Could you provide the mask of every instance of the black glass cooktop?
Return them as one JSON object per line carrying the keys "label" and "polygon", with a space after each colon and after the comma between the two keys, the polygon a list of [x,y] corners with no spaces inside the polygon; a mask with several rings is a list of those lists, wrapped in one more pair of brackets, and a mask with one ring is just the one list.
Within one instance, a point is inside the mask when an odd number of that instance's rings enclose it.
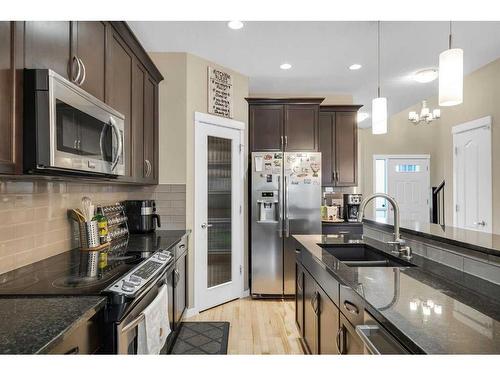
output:
{"label": "black glass cooktop", "polygon": [[134,247],[128,247],[128,239],[113,242],[107,251],[97,252],[88,252],[75,249],[49,258],[25,267],[0,275],[0,295],[98,295],[103,289],[144,259],[152,254],[148,251],[134,251]]}

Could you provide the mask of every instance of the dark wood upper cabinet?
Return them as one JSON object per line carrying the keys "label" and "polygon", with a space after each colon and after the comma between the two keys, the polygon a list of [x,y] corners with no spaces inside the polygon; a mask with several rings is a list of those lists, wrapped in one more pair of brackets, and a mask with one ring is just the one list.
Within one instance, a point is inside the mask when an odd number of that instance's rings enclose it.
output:
{"label": "dark wood upper cabinet", "polygon": [[14,153],[13,130],[13,108],[14,78],[12,62],[13,43],[12,42],[12,31],[13,23],[8,21],[2,21],[0,24],[0,111],[0,171],[4,172],[9,172],[14,169]]}
{"label": "dark wood upper cabinet", "polygon": [[23,59],[23,30],[22,23],[10,21],[1,21],[0,26],[0,134],[0,173],[9,174],[21,173],[22,168],[22,87]]}
{"label": "dark wood upper cabinet", "polygon": [[285,105],[285,131],[284,135],[285,151],[318,151],[318,121],[319,105],[293,105]]}
{"label": "dark wood upper cabinet", "polygon": [[333,185],[335,182],[334,170],[335,166],[334,157],[334,145],[335,141],[334,134],[334,124],[335,116],[333,116],[329,113],[321,112],[319,122],[319,149],[322,155],[322,185]]}
{"label": "dark wood upper cabinet", "polygon": [[69,80],[71,72],[73,68],[71,63],[72,57],[72,32],[73,22],[67,21],[27,21],[24,23],[25,31],[25,67],[29,69],[33,68],[42,69],[50,69]]}
{"label": "dark wood upper cabinet", "polygon": [[358,159],[357,152],[357,143],[358,139],[357,134],[357,112],[336,112],[335,119],[335,149],[336,171],[336,186],[353,186],[357,185],[357,163]]}
{"label": "dark wood upper cabinet", "polygon": [[317,151],[319,147],[318,144],[318,129],[319,105],[324,98],[305,98],[283,99],[255,98],[247,98],[249,105],[249,113],[250,151]]}
{"label": "dark wood upper cabinet", "polygon": [[256,105],[250,107],[249,115],[250,113],[250,141],[252,145],[252,151],[279,151],[282,149],[283,135],[283,105]]}
{"label": "dark wood upper cabinet", "polygon": [[97,98],[103,101],[105,100],[105,68],[106,46],[106,33],[107,23],[100,21],[78,21],[74,23],[73,31],[75,35],[73,40],[75,44],[73,48],[74,53],[82,62],[85,73],[85,78],[81,85],[82,88]]}
{"label": "dark wood upper cabinet", "polygon": [[357,112],[361,106],[359,105],[331,105],[327,106],[321,106],[320,112],[319,131],[319,150],[322,154],[322,184],[325,186],[338,186],[345,187],[357,185],[358,165],[357,144],[358,140],[357,129]]}
{"label": "dark wood upper cabinet", "polygon": [[158,129],[159,125],[158,106],[158,85],[163,77],[126,23],[119,21],[21,21],[17,22],[0,22],[0,95],[3,99],[0,103],[0,174],[22,174],[23,69],[51,69],[63,77],[73,82],[92,95],[105,102],[125,116],[124,145],[127,161],[126,177],[118,177],[118,181],[146,184],[154,184],[158,182]]}
{"label": "dark wood upper cabinet", "polygon": [[158,87],[150,76],[146,76],[144,84],[144,109],[143,152],[143,178],[146,183],[158,183],[158,169],[159,171],[158,160],[159,134],[158,130],[159,126],[158,121]]}
{"label": "dark wood upper cabinet", "polygon": [[125,134],[123,135],[124,143],[124,148],[127,161],[126,176],[124,179],[130,180],[132,160],[131,133],[132,97],[132,72],[134,61],[134,56],[119,34],[113,30],[108,34],[107,51],[106,78],[106,103],[125,116]]}
{"label": "dark wood upper cabinet", "polygon": [[144,112],[145,100],[144,95],[145,91],[144,86],[146,79],[146,73],[142,65],[139,61],[135,61],[134,64],[132,80],[132,103],[133,107],[132,122],[132,149],[133,155],[131,169],[132,167],[132,177],[137,182],[142,181],[144,174],[144,162],[143,158],[144,150]]}

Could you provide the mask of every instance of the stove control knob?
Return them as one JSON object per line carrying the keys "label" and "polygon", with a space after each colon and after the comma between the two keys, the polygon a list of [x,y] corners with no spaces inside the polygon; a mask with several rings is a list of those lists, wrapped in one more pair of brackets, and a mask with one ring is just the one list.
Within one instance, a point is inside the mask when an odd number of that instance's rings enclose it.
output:
{"label": "stove control knob", "polygon": [[160,261],[166,261],[168,258],[169,257],[165,254],[159,253],[158,252],[157,257]]}
{"label": "stove control knob", "polygon": [[128,282],[133,285],[135,286],[139,286],[140,285],[142,280],[141,278],[137,276],[131,275]]}
{"label": "stove control knob", "polygon": [[128,282],[125,280],[123,280],[122,290],[129,293],[134,291],[135,287],[132,283]]}

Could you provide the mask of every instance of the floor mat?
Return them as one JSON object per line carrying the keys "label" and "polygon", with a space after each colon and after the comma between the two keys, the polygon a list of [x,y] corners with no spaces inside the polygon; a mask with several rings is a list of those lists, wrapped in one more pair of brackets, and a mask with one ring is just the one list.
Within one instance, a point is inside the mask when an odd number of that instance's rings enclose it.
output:
{"label": "floor mat", "polygon": [[182,322],[178,336],[171,351],[171,354],[203,354],[207,355],[218,354],[227,354],[230,322]]}

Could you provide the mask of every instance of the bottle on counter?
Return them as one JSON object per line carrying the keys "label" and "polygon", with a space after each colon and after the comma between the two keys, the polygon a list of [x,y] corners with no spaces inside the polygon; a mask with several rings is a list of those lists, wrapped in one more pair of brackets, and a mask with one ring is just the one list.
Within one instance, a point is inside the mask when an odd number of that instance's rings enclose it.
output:
{"label": "bottle on counter", "polygon": [[104,214],[101,207],[98,207],[97,212],[93,219],[97,221],[98,225],[99,239],[101,244],[104,244],[109,242],[109,233],[108,222],[107,218]]}

